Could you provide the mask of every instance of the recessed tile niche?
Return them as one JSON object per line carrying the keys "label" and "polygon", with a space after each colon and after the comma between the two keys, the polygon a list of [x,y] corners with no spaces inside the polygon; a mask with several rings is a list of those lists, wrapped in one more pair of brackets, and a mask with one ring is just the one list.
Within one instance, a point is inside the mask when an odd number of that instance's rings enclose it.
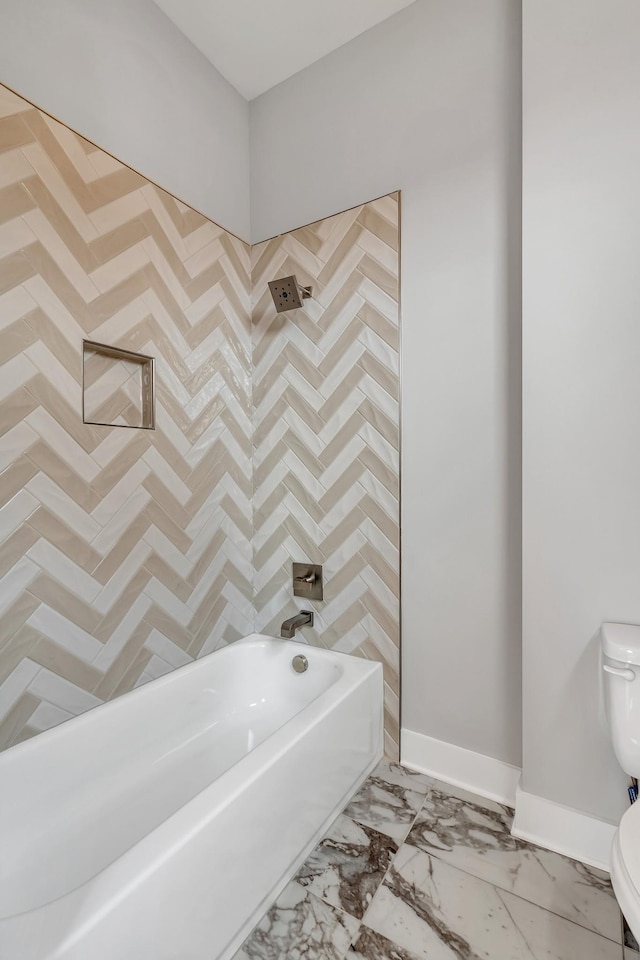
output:
{"label": "recessed tile niche", "polygon": [[155,429],[154,376],[154,359],[149,356],[86,340],[83,343],[83,419],[86,423],[144,429]]}

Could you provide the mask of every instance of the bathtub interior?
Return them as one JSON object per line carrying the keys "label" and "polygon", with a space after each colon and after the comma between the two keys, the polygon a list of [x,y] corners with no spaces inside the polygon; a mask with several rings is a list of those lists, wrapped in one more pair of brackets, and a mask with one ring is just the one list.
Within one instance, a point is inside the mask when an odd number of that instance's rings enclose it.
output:
{"label": "bathtub interior", "polygon": [[0,756],[0,778],[3,784],[0,819],[7,834],[2,840],[3,855],[0,876],[0,918],[34,909],[85,883],[176,812],[335,683],[343,673],[339,662],[324,651],[309,651],[310,669],[299,675],[291,667],[292,655],[299,652],[299,645],[253,636],[188,666],[14,748]]}

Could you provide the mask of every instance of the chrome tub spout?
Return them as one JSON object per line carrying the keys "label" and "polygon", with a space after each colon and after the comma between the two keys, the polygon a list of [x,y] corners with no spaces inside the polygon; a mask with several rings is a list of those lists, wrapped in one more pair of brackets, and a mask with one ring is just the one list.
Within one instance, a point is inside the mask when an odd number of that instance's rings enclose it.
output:
{"label": "chrome tub spout", "polygon": [[296,615],[284,621],[281,627],[281,638],[290,639],[294,638],[297,629],[303,626],[313,626],[314,620],[314,612],[303,610]]}

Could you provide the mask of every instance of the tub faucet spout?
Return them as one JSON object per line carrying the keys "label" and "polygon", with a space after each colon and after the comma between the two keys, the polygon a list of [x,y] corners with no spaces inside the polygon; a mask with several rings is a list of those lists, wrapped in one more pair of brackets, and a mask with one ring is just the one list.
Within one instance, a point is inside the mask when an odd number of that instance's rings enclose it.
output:
{"label": "tub faucet spout", "polygon": [[314,620],[314,614],[312,611],[302,610],[296,615],[284,621],[281,627],[281,638],[290,639],[294,637],[297,629],[306,625],[313,626]]}

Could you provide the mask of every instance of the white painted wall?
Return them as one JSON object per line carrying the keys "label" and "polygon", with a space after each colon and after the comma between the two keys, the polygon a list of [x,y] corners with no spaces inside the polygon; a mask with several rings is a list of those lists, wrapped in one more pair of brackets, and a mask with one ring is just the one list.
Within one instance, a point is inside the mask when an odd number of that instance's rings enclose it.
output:
{"label": "white painted wall", "polygon": [[627,0],[524,0],[524,785],[525,791],[615,821],[626,805],[624,780],[610,748],[601,707],[597,633],[603,619],[640,622],[640,61],[640,4]]}
{"label": "white painted wall", "polygon": [[520,210],[520,3],[516,0],[419,0],[414,4],[252,102],[252,234],[255,242],[396,189],[402,189],[403,461],[403,727],[515,764],[520,761]]}
{"label": "white painted wall", "polygon": [[0,80],[142,173],[242,238],[249,238],[249,105],[192,45],[151,0],[0,0]]}

